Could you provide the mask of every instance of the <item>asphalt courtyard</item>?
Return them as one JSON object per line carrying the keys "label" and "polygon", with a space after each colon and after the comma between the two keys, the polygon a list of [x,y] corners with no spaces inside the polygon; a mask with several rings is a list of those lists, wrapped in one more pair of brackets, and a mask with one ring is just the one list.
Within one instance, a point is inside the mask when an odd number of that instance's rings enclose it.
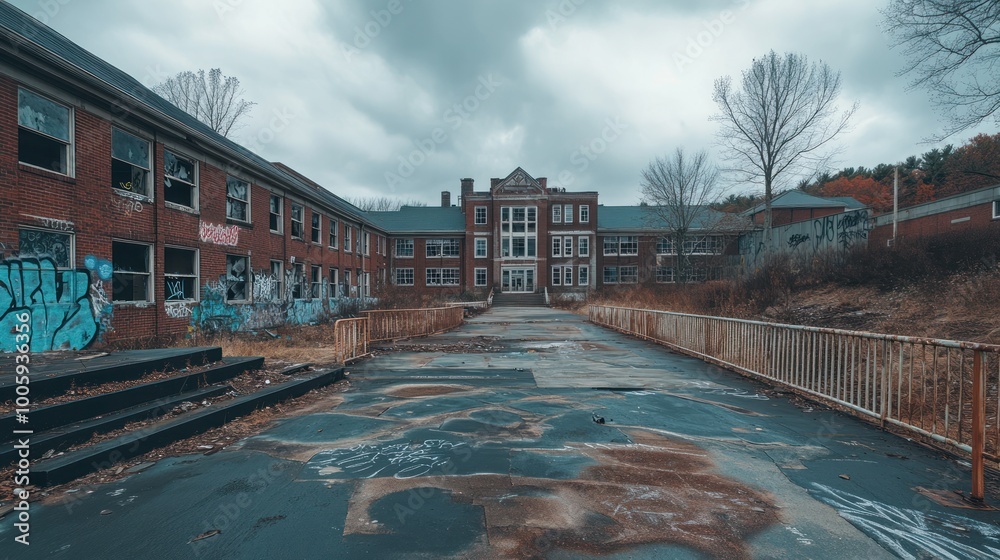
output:
{"label": "asphalt courtyard", "polygon": [[[810,407],[729,372],[590,324],[579,316],[543,308],[496,308],[450,333],[404,343],[402,351],[383,354],[351,368],[351,388],[305,413],[280,422],[216,454],[167,458],[146,470],[109,485],[84,489],[32,507],[30,547],[13,544],[12,515],[0,522],[0,557],[90,559],[574,558],[1000,558],[1000,512],[947,507],[926,496],[969,488],[968,465],[839,413]],[[988,502],[1000,504],[992,485]]]}

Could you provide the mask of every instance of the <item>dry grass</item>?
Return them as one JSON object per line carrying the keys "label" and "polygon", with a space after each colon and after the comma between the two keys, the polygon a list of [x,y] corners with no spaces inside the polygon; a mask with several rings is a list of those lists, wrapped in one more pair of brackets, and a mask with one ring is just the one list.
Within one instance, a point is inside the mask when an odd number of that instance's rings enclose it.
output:
{"label": "dry grass", "polygon": [[264,356],[269,363],[295,363],[310,362],[316,364],[332,364],[337,362],[333,322],[312,326],[285,327],[255,334],[247,333],[228,333],[205,337],[201,336],[189,339],[185,342],[191,346],[218,346],[222,348],[224,356]]}

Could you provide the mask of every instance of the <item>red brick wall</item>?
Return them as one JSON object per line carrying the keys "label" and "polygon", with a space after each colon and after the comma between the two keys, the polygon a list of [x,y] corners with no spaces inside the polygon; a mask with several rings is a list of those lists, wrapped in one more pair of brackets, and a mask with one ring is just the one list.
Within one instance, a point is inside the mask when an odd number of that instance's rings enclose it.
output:
{"label": "red brick wall", "polygon": [[[925,237],[948,232],[985,227],[1000,227],[1000,220],[992,217],[992,202],[955,210],[933,215],[916,218],[899,222],[897,235],[901,238]],[[892,223],[887,225],[876,227],[869,234],[869,244],[874,245],[885,245],[888,239],[892,238]],[[965,220],[957,223],[952,223],[953,220]]]}

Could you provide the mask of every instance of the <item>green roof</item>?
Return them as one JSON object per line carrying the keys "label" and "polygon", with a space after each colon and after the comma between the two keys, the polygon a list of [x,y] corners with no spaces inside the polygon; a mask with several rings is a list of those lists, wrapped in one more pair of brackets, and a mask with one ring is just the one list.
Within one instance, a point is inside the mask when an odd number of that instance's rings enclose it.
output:
{"label": "green roof", "polygon": [[[772,208],[860,208],[864,206],[854,199],[850,197],[830,197],[826,198],[814,196],[797,189],[793,189],[774,196],[772,200]],[[748,216],[764,211],[765,205],[762,203],[743,213]],[[861,206],[852,206],[848,202],[848,198],[853,204]]]}
{"label": "green roof", "polygon": [[[599,230],[612,231],[669,230],[673,227],[650,206],[606,206],[600,205],[597,210]],[[721,221],[735,220],[731,228],[738,228],[745,220],[735,215],[713,210],[706,206],[701,206],[698,210],[691,227],[698,230],[715,228]]]}
{"label": "green roof", "polygon": [[465,215],[460,207],[425,207],[403,206],[400,210],[384,212],[369,212],[365,215],[379,226],[388,231],[395,233],[465,233],[466,227]]}

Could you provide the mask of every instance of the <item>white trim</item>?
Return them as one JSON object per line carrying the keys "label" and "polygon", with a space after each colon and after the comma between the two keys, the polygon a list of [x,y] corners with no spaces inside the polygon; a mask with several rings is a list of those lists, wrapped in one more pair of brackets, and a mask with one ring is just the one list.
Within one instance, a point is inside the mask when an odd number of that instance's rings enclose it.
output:
{"label": "white trim", "polygon": [[[163,273],[164,289],[164,301],[166,305],[175,304],[185,304],[196,303],[200,301],[200,287],[201,283],[200,268],[200,249],[169,244],[164,244],[164,268],[166,265],[166,249],[173,249],[194,252],[194,295],[193,299],[175,300],[169,300],[166,291],[166,278],[168,274],[165,268]],[[188,278],[193,277],[190,275],[180,274],[168,275],[170,276]]]}
{"label": "white trim", "polygon": [[[68,141],[56,138],[39,131],[34,132],[58,142],[67,145],[66,173],[62,173],[20,161],[20,154],[18,149],[16,157],[18,164],[69,178],[75,178],[75,131],[75,105],[66,102],[57,100],[57,98],[47,93],[43,94],[33,87],[26,87],[21,83],[17,83],[17,89],[23,89],[39,97],[46,99],[55,104],[65,107],[68,111]],[[15,92],[14,118],[17,129],[21,128],[17,114],[18,107],[17,100],[17,93]]]}
{"label": "white trim", "polygon": [[[165,168],[163,169],[164,195],[164,201],[167,206],[173,206],[175,209],[192,211],[198,213],[200,209],[200,167],[201,161],[197,158],[189,155],[182,150],[178,150],[161,142],[163,147],[164,155],[163,161],[165,167],[165,153],[170,152],[176,157],[180,157],[190,161],[193,165],[194,170],[193,187],[192,206],[185,206],[181,204],[172,202],[166,199],[166,183],[167,177]],[[183,182],[183,180],[174,177],[173,179]]]}
{"label": "white trim", "polygon": [[110,260],[114,268],[113,243],[121,243],[146,246],[149,258],[149,273],[122,272],[122,274],[147,274],[149,278],[147,285],[147,299],[140,301],[115,301],[113,292],[111,297],[112,301],[112,305],[131,306],[144,306],[156,303],[155,297],[154,276],[156,255],[154,249],[154,244],[140,241],[118,238],[112,238],[112,251]]}

